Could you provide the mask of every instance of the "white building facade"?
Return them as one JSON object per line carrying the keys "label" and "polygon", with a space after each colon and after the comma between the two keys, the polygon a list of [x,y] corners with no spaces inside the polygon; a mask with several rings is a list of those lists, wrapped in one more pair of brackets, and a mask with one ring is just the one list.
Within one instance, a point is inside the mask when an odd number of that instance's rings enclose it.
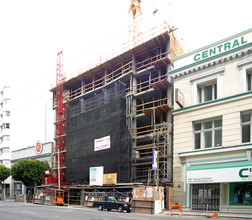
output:
{"label": "white building facade", "polygon": [[[8,86],[4,86],[0,92],[0,164],[10,168],[11,166],[10,160],[11,158],[11,145],[10,138],[11,134],[10,119],[10,108],[11,110],[10,103],[10,94],[11,88]],[[3,187],[4,193],[4,198],[10,197],[11,178],[9,178],[4,181]]]}
{"label": "white building facade", "polygon": [[184,208],[197,211],[222,211],[236,209],[252,209],[252,203],[252,90],[252,29],[245,31],[174,59],[174,69],[169,74],[173,80],[175,93],[174,99],[176,103],[173,112],[174,121],[173,176],[174,190],[173,203],[182,204]]}
{"label": "white building facade", "polygon": [[[43,161],[48,163],[51,168],[52,166],[52,152],[53,144],[52,142],[42,143],[38,141],[35,145],[30,147],[24,148],[17,150],[11,152],[11,163],[12,165],[23,159],[29,159]],[[26,192],[26,187],[20,181],[16,181],[12,180],[11,193],[11,198],[14,198],[15,193],[16,194],[25,194]]]}

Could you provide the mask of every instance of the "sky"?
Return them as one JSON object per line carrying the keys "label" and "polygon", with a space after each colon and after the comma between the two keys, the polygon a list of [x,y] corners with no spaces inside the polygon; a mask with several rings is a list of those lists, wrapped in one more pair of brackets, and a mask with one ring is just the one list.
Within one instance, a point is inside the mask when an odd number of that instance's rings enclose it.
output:
{"label": "sky", "polygon": [[[10,85],[12,90],[11,101],[11,130],[12,150],[33,146],[38,139],[43,143],[53,141],[54,133],[52,103],[52,94],[49,90],[56,85],[56,71],[57,53],[63,50],[64,60],[64,70],[68,77],[74,75],[76,71],[87,68],[110,54],[115,54],[120,45],[126,45],[129,38],[129,27],[131,20],[128,11],[131,0],[42,0],[0,0],[0,87]],[[176,27],[176,34],[188,52],[202,47],[251,28],[252,24],[251,14],[252,0],[142,0],[141,6],[143,11],[142,26],[144,30],[148,30],[153,25],[158,25],[160,21],[166,20],[170,26]],[[155,16],[151,13],[157,9],[159,11]]]}

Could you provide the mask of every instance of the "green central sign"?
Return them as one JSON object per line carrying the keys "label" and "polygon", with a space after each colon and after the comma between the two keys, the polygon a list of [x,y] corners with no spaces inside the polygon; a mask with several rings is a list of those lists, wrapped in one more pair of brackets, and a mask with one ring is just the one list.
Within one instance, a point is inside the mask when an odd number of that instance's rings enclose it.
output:
{"label": "green central sign", "polygon": [[239,171],[239,175],[241,178],[245,178],[252,177],[252,168],[244,168]]}
{"label": "green central sign", "polygon": [[241,46],[247,43],[243,36],[242,37],[234,39],[233,40],[223,44],[221,44],[217,46],[206,50],[200,53],[197,53],[194,57],[194,61],[199,61],[206,58],[210,57],[223,52],[233,49],[233,48]]}

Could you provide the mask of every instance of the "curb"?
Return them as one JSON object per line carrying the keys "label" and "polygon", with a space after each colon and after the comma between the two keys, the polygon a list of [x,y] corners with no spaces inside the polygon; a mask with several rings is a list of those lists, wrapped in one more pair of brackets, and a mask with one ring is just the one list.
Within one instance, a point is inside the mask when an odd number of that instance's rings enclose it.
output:
{"label": "curb", "polygon": [[[218,213],[219,217],[231,218],[235,218],[238,219],[236,218],[247,219],[252,219],[252,214],[244,215],[243,215],[239,213],[220,213],[222,212]],[[192,213],[185,212],[184,214],[183,212],[183,215],[188,216],[200,216],[205,217],[210,215],[214,213],[196,213],[192,212]],[[170,211],[169,213],[167,212],[164,212],[159,214],[167,215],[170,215]],[[177,212],[173,212],[173,215],[178,215],[179,217],[179,213]]]}

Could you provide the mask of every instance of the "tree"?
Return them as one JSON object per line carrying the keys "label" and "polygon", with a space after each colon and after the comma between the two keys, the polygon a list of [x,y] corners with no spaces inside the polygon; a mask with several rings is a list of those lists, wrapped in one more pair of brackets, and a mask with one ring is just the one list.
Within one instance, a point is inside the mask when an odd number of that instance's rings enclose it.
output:
{"label": "tree", "polygon": [[0,165],[0,199],[3,199],[3,181],[7,179],[10,175],[11,173],[11,169],[3,165]]}
{"label": "tree", "polygon": [[37,160],[30,160],[24,159],[26,160],[21,160],[14,164],[11,169],[11,174],[13,179],[17,181],[22,181],[23,184],[27,187],[32,187],[36,186],[41,185],[44,176],[44,172],[47,170],[51,170],[47,162],[45,162]]}

